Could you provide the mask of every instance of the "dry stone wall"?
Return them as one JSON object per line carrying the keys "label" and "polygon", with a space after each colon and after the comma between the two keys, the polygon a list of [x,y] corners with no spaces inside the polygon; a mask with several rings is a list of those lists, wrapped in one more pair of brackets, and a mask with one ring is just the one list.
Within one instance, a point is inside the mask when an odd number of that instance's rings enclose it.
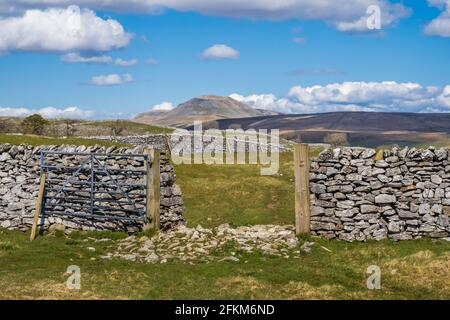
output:
{"label": "dry stone wall", "polygon": [[422,237],[431,237],[435,238],[448,237],[450,233],[449,219],[450,211],[450,152],[446,149],[436,149],[432,147],[426,149],[405,148],[401,149],[396,148],[384,151],[383,160],[374,160],[375,150],[363,148],[340,148],[326,150],[311,162],[310,175],[311,207],[311,229],[314,234],[348,241],[389,238],[395,240],[404,240]]}
{"label": "dry stone wall", "polygon": [[[143,146],[138,146],[134,148],[125,148],[93,146],[89,147],[81,146],[49,146],[35,147],[27,145],[18,146],[7,144],[0,144],[0,226],[4,228],[27,230],[32,226],[34,213],[36,205],[40,176],[40,154],[42,149],[54,151],[92,153],[137,154],[143,154]],[[160,184],[161,190],[160,221],[162,229],[169,229],[176,225],[184,223],[183,214],[183,201],[181,189],[175,183],[176,176],[173,167],[163,152],[160,161]],[[125,230],[131,232],[141,230],[143,226],[142,222],[122,222],[115,220],[90,219],[52,214],[50,210],[45,210],[45,228],[60,224],[70,229],[97,230]],[[103,158],[108,168],[137,168],[142,169],[144,166],[143,159],[115,157],[113,158]],[[57,166],[62,165],[72,167],[79,166],[86,157],[80,156],[64,156],[52,155],[46,160],[46,164]],[[131,174],[126,175],[117,173],[112,175],[113,179],[122,183],[144,183],[144,177]],[[127,193],[139,210],[145,210],[145,190],[140,190]],[[50,178],[62,180],[68,178],[69,173],[50,173]],[[89,194],[80,190],[76,195],[80,197],[88,197]],[[105,182],[112,179],[104,174],[100,181]],[[72,214],[74,209],[58,208]],[[80,181],[88,178],[82,173],[79,177]],[[70,184],[70,189],[78,186]],[[120,197],[115,199],[121,201]]]}
{"label": "dry stone wall", "polygon": [[179,150],[190,150],[194,153],[202,153],[206,148],[212,144],[217,151],[228,152],[232,151],[243,152],[265,152],[273,150],[275,152],[288,152],[292,151],[292,142],[281,137],[279,145],[272,145],[268,137],[268,141],[262,142],[257,141],[255,136],[251,142],[243,136],[238,138],[234,136],[227,140],[224,135],[222,141],[218,140],[216,136],[211,136],[205,133],[203,134],[202,143],[194,143],[194,132],[185,132],[185,135],[173,135],[175,136],[160,134],[137,135],[131,136],[103,136],[85,137],[89,139],[112,141],[116,141],[122,143],[137,145],[145,145],[149,147],[161,150],[169,151],[176,147]]}
{"label": "dry stone wall", "polygon": [[168,153],[170,149],[168,145],[169,139],[167,135],[163,134],[148,134],[146,135],[142,135],[120,136],[100,136],[86,137],[84,138],[91,139],[109,141],[115,141],[126,144],[139,145],[144,145],[149,148],[157,149],[162,151]]}

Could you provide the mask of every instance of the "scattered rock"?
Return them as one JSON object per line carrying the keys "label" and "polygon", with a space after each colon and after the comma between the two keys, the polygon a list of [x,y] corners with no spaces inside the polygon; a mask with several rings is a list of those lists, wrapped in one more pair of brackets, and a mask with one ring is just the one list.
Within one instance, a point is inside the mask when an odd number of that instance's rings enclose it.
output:
{"label": "scattered rock", "polygon": [[227,261],[238,262],[239,260],[239,258],[232,256],[228,256],[219,260],[220,261]]}
{"label": "scattered rock", "polygon": [[250,253],[258,251],[264,254],[279,256],[298,256],[298,250],[299,242],[295,234],[294,226],[265,225],[243,226],[236,228],[231,228],[227,223],[215,228],[209,229],[199,226],[192,228],[181,226],[166,232],[161,232],[149,239],[138,238],[133,236],[117,241],[114,251],[103,257],[107,259],[115,257],[127,260],[151,263],[165,263],[171,260],[179,260],[188,263],[198,261],[240,261],[239,257],[235,256],[235,252],[229,252],[230,245],[237,250]]}
{"label": "scattered rock", "polygon": [[306,253],[310,253],[312,250],[312,248],[315,244],[315,242],[305,242],[300,248],[300,250]]}

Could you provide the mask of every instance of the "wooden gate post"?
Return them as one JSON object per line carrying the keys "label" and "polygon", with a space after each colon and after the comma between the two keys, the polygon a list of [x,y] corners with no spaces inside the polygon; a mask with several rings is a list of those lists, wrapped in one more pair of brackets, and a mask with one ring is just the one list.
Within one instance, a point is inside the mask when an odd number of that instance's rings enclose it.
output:
{"label": "wooden gate post", "polygon": [[160,151],[153,149],[147,149],[147,148],[143,150],[145,154],[148,154],[152,162],[151,168],[149,165],[149,161],[146,161],[147,181],[147,216],[151,223],[148,227],[158,230],[160,229]]}
{"label": "wooden gate post", "polygon": [[36,237],[38,220],[41,213],[42,207],[42,203],[44,195],[46,179],[46,172],[44,171],[41,176],[40,183],[40,185],[38,195],[35,212],[34,219],[31,232],[30,239],[31,241],[35,239]]}
{"label": "wooden gate post", "polygon": [[310,234],[310,198],[309,175],[309,170],[310,166],[309,159],[309,146],[306,144],[294,144],[294,164],[295,186],[295,216],[296,234]]}

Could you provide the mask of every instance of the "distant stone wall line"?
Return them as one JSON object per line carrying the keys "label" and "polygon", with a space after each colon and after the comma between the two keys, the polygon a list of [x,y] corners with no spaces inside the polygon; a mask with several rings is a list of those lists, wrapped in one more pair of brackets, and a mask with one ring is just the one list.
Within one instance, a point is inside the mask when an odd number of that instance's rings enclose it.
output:
{"label": "distant stone wall line", "polygon": [[[151,134],[147,135],[123,136],[101,136],[89,137],[89,139],[104,140],[136,145],[143,145],[168,152],[176,145],[181,145],[177,148],[183,147],[184,139],[181,139],[177,141],[173,141],[170,134]],[[283,139],[283,143],[276,145],[270,142],[265,143],[261,143],[258,141],[246,140],[234,137],[231,142],[235,144],[233,151],[242,152],[252,152],[272,150],[276,152],[288,152],[292,151],[292,143]],[[203,141],[202,147],[193,143],[193,138],[190,146],[191,151],[195,153],[201,153],[210,143],[214,143],[216,136],[203,134],[203,137],[208,138]],[[228,152],[233,149],[230,140],[223,139],[223,143],[222,148],[218,147],[219,151]],[[185,146],[183,149],[187,150],[189,147]],[[192,131],[190,134],[193,135]]]}

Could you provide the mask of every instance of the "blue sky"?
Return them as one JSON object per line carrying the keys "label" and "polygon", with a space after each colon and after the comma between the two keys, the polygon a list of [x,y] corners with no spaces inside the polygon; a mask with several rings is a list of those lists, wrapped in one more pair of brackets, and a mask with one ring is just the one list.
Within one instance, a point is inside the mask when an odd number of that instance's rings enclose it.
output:
{"label": "blue sky", "polygon": [[[47,10],[66,10],[71,2],[54,0],[53,4],[36,6],[12,4],[13,10],[4,10],[0,23],[0,90],[0,115],[22,115],[44,109],[43,114],[53,117],[65,116],[103,118],[127,117],[149,110],[163,102],[171,102],[172,106],[196,96],[205,94],[230,95],[253,106],[294,113],[354,110],[381,111],[450,112],[450,13],[445,0],[418,0],[404,1],[403,6],[409,11],[378,30],[367,32],[359,30],[342,31],[338,25],[340,19],[353,19],[352,14],[333,17],[333,7],[327,15],[319,12],[305,18],[303,13],[286,17],[284,13],[277,13],[275,20],[259,7],[249,13],[247,8],[233,8],[237,2],[221,0],[225,4],[220,8],[168,8],[156,13],[151,10],[129,9],[124,0],[124,7],[113,8],[103,7],[95,1],[72,1],[83,9],[88,8],[101,21],[112,19],[123,27],[122,38],[107,39],[109,28],[103,24],[81,43],[72,44],[63,38],[59,47],[58,33],[64,31],[65,26],[57,25],[52,32],[35,32],[32,41],[23,39],[23,29],[10,21],[14,19],[27,26],[45,21]],[[107,63],[67,62],[62,58],[70,53],[85,59],[95,57],[110,57]],[[214,45],[226,45],[235,54],[214,56],[201,55]],[[26,17],[26,10],[39,10],[42,14],[37,21]],[[125,67],[115,64],[115,59],[138,62],[134,65]],[[439,22],[433,30],[426,32],[428,24],[439,18]],[[308,9],[308,4],[300,0],[298,10]],[[391,6],[395,1],[376,0]],[[106,47],[98,48],[104,39]]]}

